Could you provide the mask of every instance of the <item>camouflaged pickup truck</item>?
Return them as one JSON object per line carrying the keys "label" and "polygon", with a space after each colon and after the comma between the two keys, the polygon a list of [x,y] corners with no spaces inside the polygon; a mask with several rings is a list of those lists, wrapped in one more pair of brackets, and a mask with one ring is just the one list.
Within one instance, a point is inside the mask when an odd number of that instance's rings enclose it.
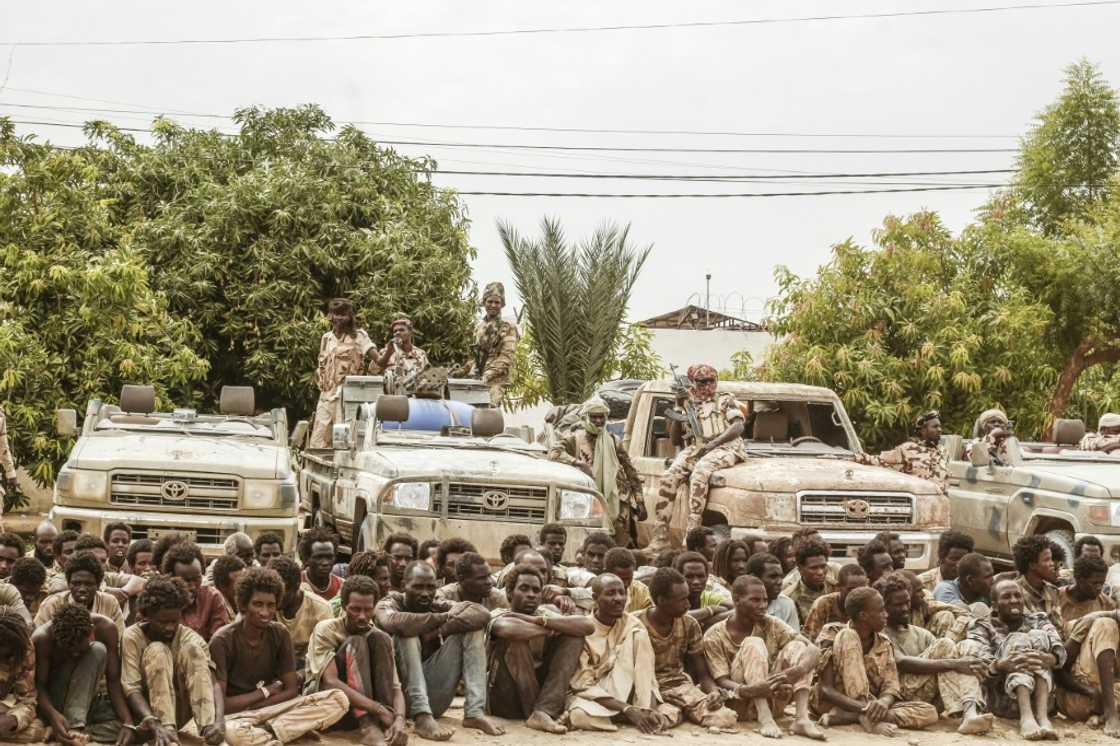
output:
{"label": "camouflaged pickup truck", "polygon": [[1102,540],[1106,562],[1120,562],[1120,455],[1077,450],[1086,428],[1081,420],[1056,420],[1053,442],[1021,442],[1012,436],[1007,442],[1004,465],[997,464],[984,448],[969,449],[972,441],[949,435],[943,441],[949,456],[951,520],[953,528],[974,537],[977,551],[1010,562],[1013,544],[1022,536],[1042,534],[1064,547],[1071,565],[1074,540],[1089,533]]}

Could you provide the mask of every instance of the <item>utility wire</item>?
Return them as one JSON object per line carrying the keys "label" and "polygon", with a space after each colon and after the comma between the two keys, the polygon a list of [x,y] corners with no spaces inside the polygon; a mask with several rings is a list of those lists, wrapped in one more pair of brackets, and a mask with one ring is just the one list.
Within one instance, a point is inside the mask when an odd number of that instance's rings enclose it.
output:
{"label": "utility wire", "polygon": [[[951,154],[988,153],[1014,153],[1019,151],[1014,148],[852,148],[848,149],[820,148],[700,148],[551,145],[512,144],[399,140],[374,138],[378,144],[455,148],[482,148],[486,149],[599,152],[651,152],[731,154],[735,153],[798,154]],[[86,125],[75,123],[11,119],[18,124],[84,129]],[[147,133],[154,132],[149,128],[118,127],[121,131]],[[224,136],[235,137],[237,133],[218,132]]]}
{"label": "utility wire", "polygon": [[896,188],[869,190],[835,190],[829,191],[746,193],[653,193],[649,194],[635,193],[560,193],[469,191],[454,190],[457,195],[466,196],[536,197],[567,198],[682,199],[701,198],[705,199],[720,198],[760,198],[873,194],[923,192],[1001,188],[1002,184],[984,184],[982,185]]}
{"label": "utility wire", "polygon": [[854,14],[758,18],[728,20],[589,26],[574,26],[466,31],[443,31],[370,34],[220,38],[203,39],[197,38],[130,40],[47,40],[0,42],[22,47],[78,47],[257,44],[264,43],[284,43],[486,37],[600,32],[687,29],[858,20],[874,20],[913,17],[984,14],[1015,11],[1120,5],[1120,0],[1083,0],[1077,2],[1000,5],[972,8],[937,8],[917,10]]}
{"label": "utility wire", "polygon": [[[601,128],[579,127],[552,127],[498,124],[455,124],[366,120],[339,120],[337,124],[420,128],[463,129],[564,133],[717,136],[754,137],[854,138],[880,139],[1017,139],[1017,135],[975,134],[845,133],[695,130]],[[165,116],[170,115],[231,121],[234,116],[210,113],[190,112],[180,110],[128,109],[0,102],[5,107],[63,111],[126,114],[147,114],[155,116]],[[70,97],[63,94],[45,94],[66,98]]]}
{"label": "utility wire", "polygon": [[1016,173],[1015,169],[990,169],[935,171],[866,172],[840,173],[768,174],[689,175],[663,174],[582,173],[571,172],[481,171],[434,169],[431,173],[450,175],[590,179],[625,179],[648,180],[688,181],[786,180],[791,179],[869,178],[892,177],[970,175]]}

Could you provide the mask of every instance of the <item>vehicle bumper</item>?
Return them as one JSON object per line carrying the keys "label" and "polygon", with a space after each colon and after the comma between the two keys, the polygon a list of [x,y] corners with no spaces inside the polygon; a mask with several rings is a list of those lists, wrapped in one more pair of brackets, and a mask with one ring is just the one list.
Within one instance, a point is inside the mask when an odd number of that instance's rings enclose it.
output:
{"label": "vehicle bumper", "polygon": [[[936,564],[937,550],[940,534],[931,532],[897,531],[902,541],[907,545],[908,551],[906,566],[907,570],[924,571],[930,569]],[[860,551],[879,531],[837,531],[821,530],[820,535],[830,546],[832,550],[831,559],[835,561],[854,561]],[[759,529],[737,528],[732,527],[731,538],[741,538],[745,536],[762,534],[768,541],[789,535],[782,533],[774,533]],[[1120,535],[1113,539],[1120,542]]]}
{"label": "vehicle bumper", "polygon": [[1120,562],[1120,534],[1107,534],[1087,532],[1080,532],[1075,534],[1075,540],[1088,536],[1092,536],[1099,540],[1102,544],[1104,553],[1103,559],[1110,564]]}
{"label": "vehicle bumper", "polygon": [[242,532],[253,538],[265,532],[274,532],[282,537],[286,551],[294,550],[298,532],[298,517],[244,517],[221,515],[194,515],[172,514],[138,511],[110,511],[54,505],[48,517],[60,530],[71,529],[101,537],[105,525],[114,522],[123,522],[133,528],[133,539],[147,538],[155,540],[159,534],[181,532],[192,535],[206,556],[215,556],[224,553],[224,541],[231,533]]}

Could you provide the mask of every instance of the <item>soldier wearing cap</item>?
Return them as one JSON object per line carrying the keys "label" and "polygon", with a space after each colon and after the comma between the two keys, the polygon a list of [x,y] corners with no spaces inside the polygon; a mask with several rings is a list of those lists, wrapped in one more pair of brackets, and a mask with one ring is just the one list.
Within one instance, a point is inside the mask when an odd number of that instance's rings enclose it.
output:
{"label": "soldier wearing cap", "polygon": [[376,350],[366,331],[357,328],[352,303],[348,299],[336,298],[329,302],[327,315],[332,329],[322,334],[316,379],[320,394],[309,444],[309,448],[330,448],[332,444],[332,427],[342,419],[341,385],[347,376],[361,374],[366,367],[368,360]]}
{"label": "soldier wearing cap", "polygon": [[717,393],[718,373],[714,367],[702,363],[689,367],[687,399],[678,399],[677,408],[682,412],[689,403],[695,412],[700,432],[692,432],[690,427],[683,428],[674,420],[669,433],[674,441],[683,440],[685,446],[660,480],[658,500],[655,507],[656,521],[651,546],[658,549],[666,547],[670,542],[670,525],[679,488],[687,480],[689,500],[688,530],[699,527],[707,504],[710,477],[717,470],[730,467],[744,460],[746,455],[742,437],[745,427],[745,415],[735,398],[729,393]]}
{"label": "soldier wearing cap", "polygon": [[489,386],[492,407],[499,407],[503,402],[505,388],[508,384],[518,340],[518,332],[515,325],[501,318],[501,312],[505,305],[504,285],[498,281],[486,284],[482,295],[483,299],[484,316],[476,325],[472,351],[473,357],[466,365],[466,376],[479,378]]}
{"label": "soldier wearing cap", "polygon": [[1098,422],[1098,431],[1094,433],[1087,433],[1080,442],[1078,448],[1087,451],[1098,451],[1110,453],[1120,448],[1120,414],[1106,413],[1101,416]]}
{"label": "soldier wearing cap", "polygon": [[915,423],[916,438],[905,442],[891,450],[883,452],[877,457],[867,455],[862,461],[886,467],[936,483],[944,494],[947,490],[948,482],[947,456],[940,444],[942,426],[938,411],[929,411],[919,416]]}
{"label": "soldier wearing cap", "polygon": [[408,318],[403,316],[391,322],[392,336],[389,342],[375,359],[376,364],[381,372],[386,375],[386,389],[398,393],[404,393],[400,388],[410,379],[414,379],[420,372],[429,367],[429,362],[425,351],[413,344],[413,322]]}

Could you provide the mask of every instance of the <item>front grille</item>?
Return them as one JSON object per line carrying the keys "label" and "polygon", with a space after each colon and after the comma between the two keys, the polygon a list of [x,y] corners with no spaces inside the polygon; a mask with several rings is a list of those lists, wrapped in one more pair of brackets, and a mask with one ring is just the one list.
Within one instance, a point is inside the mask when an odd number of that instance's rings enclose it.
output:
{"label": "front grille", "polygon": [[163,526],[156,526],[140,524],[132,524],[133,540],[144,539],[157,540],[160,536],[173,533],[183,535],[199,544],[209,544],[213,545],[222,544],[234,531],[230,529],[226,529],[211,527],[201,527],[189,529],[182,529]]}
{"label": "front grille", "polygon": [[[799,496],[799,523],[813,525],[834,525],[868,527],[909,525],[913,523],[913,497],[907,494],[843,493],[803,493]],[[863,507],[852,501],[863,501],[868,507],[866,513],[855,508]]]}
{"label": "front grille", "polygon": [[[236,511],[239,506],[239,483],[237,479],[200,476],[185,476],[165,474],[127,473],[114,473],[111,480],[111,503],[122,506],[183,508],[220,511]],[[187,486],[187,495],[182,499],[169,499],[163,493],[163,485],[169,482],[181,482]]]}
{"label": "front grille", "polygon": [[[548,487],[492,485],[469,483],[450,483],[448,487],[447,512],[449,518],[486,519],[497,519],[515,522],[544,523],[547,512]],[[499,492],[509,497],[505,508],[495,509],[487,508],[482,497],[486,492]],[[433,502],[433,511],[442,512],[444,500],[442,489]]]}

